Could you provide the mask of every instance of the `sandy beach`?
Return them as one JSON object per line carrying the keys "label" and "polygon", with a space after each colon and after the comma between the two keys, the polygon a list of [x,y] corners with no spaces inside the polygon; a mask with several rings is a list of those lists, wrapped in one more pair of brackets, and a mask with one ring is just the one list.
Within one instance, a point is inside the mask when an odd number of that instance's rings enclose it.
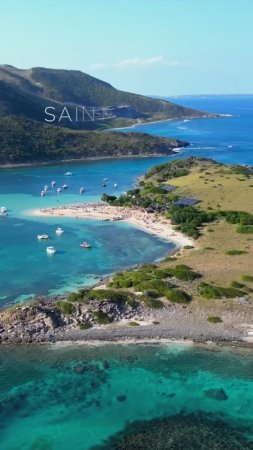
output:
{"label": "sandy beach", "polygon": [[89,219],[105,221],[126,221],[134,226],[143,230],[162,239],[174,242],[179,246],[182,247],[187,245],[196,246],[195,242],[190,238],[175,230],[169,220],[159,215],[147,213],[146,211],[136,208],[115,207],[103,202],[99,202],[95,203],[85,203],[45,208],[26,212],[26,213],[38,216],[55,216],[70,217],[84,219]]}

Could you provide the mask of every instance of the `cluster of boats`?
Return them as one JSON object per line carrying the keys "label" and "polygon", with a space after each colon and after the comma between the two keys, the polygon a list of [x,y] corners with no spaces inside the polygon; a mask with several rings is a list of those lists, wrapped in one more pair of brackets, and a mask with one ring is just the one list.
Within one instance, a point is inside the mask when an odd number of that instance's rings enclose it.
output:
{"label": "cluster of boats", "polygon": [[[102,186],[105,187],[107,186],[108,178],[104,178],[103,181]],[[118,184],[117,183],[113,183],[115,184],[113,185],[115,189],[118,188]]]}
{"label": "cluster of boats", "polygon": [[[56,187],[57,185],[56,181],[52,181],[51,184],[52,189],[57,188],[56,189],[56,192],[59,194],[63,191],[69,188],[70,187],[66,184],[61,185],[63,186],[59,186],[56,188]],[[43,197],[47,194],[49,190],[49,186],[47,185],[45,185],[43,189],[41,191],[41,197]],[[79,193],[82,194],[85,192],[85,188],[80,186]],[[73,174],[71,172],[67,172],[66,174],[65,172],[65,176],[69,176]]]}
{"label": "cluster of boats", "polygon": [[[56,249],[54,246],[47,246],[46,248],[46,252],[49,254],[55,254],[57,250]],[[80,247],[86,249],[87,249],[91,248],[91,244],[89,242],[83,241],[85,242],[80,243]],[[37,236],[38,240],[49,240],[49,236],[46,234],[42,234]],[[65,232],[64,231],[61,227],[57,227],[55,231],[55,232],[57,235],[61,235]]]}
{"label": "cluster of boats", "polygon": [[[66,184],[57,187],[57,185],[56,181],[52,181],[51,183],[51,187],[52,189],[56,188],[56,192],[59,194],[63,191],[67,189],[68,189],[69,186]],[[47,194],[49,190],[49,186],[47,185],[45,185],[43,189],[41,191],[41,197],[43,197]],[[104,178],[102,184],[103,187],[106,187],[108,182],[108,178]],[[82,194],[85,192],[85,188],[80,186],[79,193]],[[71,172],[67,172],[63,175],[66,176],[71,176],[74,174]],[[116,190],[118,188],[118,184],[114,182],[113,186]]]}

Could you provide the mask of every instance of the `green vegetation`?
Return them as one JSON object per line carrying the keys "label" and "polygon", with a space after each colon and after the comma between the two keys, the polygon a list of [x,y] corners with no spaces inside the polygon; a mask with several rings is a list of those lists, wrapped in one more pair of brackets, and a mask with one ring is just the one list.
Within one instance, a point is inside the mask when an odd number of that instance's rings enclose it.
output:
{"label": "green vegetation", "polygon": [[166,298],[172,302],[177,303],[189,303],[190,299],[191,301],[191,296],[185,292],[181,290],[177,289],[168,289],[165,293]]}
{"label": "green vegetation", "polygon": [[164,307],[164,306],[163,302],[159,300],[152,297],[148,291],[146,296],[144,296],[140,297],[140,300],[148,307],[154,309],[159,309]]}
{"label": "green vegetation", "polygon": [[232,250],[227,251],[226,254],[232,256],[240,255],[245,254],[248,252],[243,250],[232,249]]}
{"label": "green vegetation", "polygon": [[202,276],[198,273],[193,271],[189,266],[185,265],[181,264],[183,265],[176,265],[175,268],[169,268],[167,272],[169,276],[173,276],[179,280],[186,281],[192,281],[201,277]]}
{"label": "green vegetation", "polygon": [[211,323],[215,324],[220,323],[224,322],[223,321],[220,317],[216,316],[209,316],[207,319],[208,322]]}
{"label": "green vegetation", "polygon": [[237,288],[240,289],[244,288],[245,286],[244,284],[237,281],[232,281],[231,283],[231,287]]}
{"label": "green vegetation", "polygon": [[197,239],[200,235],[200,228],[205,224],[213,221],[217,218],[217,214],[210,212],[206,212],[192,206],[188,206],[184,207],[180,206],[173,206],[169,211],[169,215],[171,219],[172,223],[178,225],[178,229],[189,236]]}
{"label": "green vegetation", "polygon": [[92,324],[89,322],[84,322],[86,323],[82,323],[79,325],[79,329],[82,330],[86,330],[92,328]]}
{"label": "green vegetation", "polygon": [[98,324],[108,324],[112,322],[112,318],[106,313],[100,310],[93,312],[94,318]]}
{"label": "green vegetation", "polygon": [[190,157],[182,160],[175,160],[161,164],[151,168],[145,175],[145,180],[153,179],[157,182],[166,182],[171,179],[185,176],[189,174],[192,167],[196,162],[195,158]]}
{"label": "green vegetation", "polygon": [[207,299],[219,299],[224,297],[225,298],[231,298],[242,297],[246,295],[246,293],[242,290],[232,287],[224,287],[212,285],[204,282],[203,282],[199,285],[198,289],[201,296]]}
{"label": "green vegetation", "polygon": [[148,264],[136,270],[129,270],[122,273],[116,273],[110,283],[109,281],[109,286],[117,289],[129,287],[133,289],[137,292],[145,292],[145,295],[139,298],[142,301],[149,307],[154,308],[161,308],[165,305],[160,301],[156,299],[160,297],[165,297],[173,302],[182,303],[186,303],[191,300],[191,296],[183,291],[174,288],[167,278],[174,277],[179,280],[190,281],[200,277],[200,274],[193,271],[190,267],[183,265],[179,265],[174,268],[159,269],[156,265]]}
{"label": "green vegetation", "polygon": [[249,275],[243,275],[242,278],[243,281],[248,282],[253,282],[253,276]]}
{"label": "green vegetation", "polygon": [[1,143],[0,156],[0,164],[56,162],[71,159],[84,159],[90,157],[139,156],[150,154],[171,154],[172,149],[184,143],[180,143],[174,139],[162,138],[141,133],[108,132],[104,133],[96,131],[80,131],[68,129],[26,119],[11,117],[0,117],[0,139]]}
{"label": "green vegetation", "polygon": [[225,217],[227,222],[231,223],[231,224],[250,225],[252,225],[253,223],[253,215],[249,213],[242,211],[226,211],[222,213]]}
{"label": "green vegetation", "polygon": [[134,296],[130,292],[124,291],[118,291],[111,289],[82,289],[77,293],[73,293],[68,296],[67,301],[71,302],[90,303],[93,300],[97,300],[106,301],[114,303],[121,304],[127,303],[127,304],[132,306],[134,303]]}
{"label": "green vegetation", "polygon": [[109,286],[117,289],[122,288],[129,287],[133,287],[137,290],[141,290],[140,287],[145,287],[145,290],[154,290],[158,289],[159,291],[164,289],[168,287],[167,283],[162,280],[166,279],[169,275],[168,271],[160,269],[155,265],[150,264],[150,265],[147,264],[136,270],[128,270],[124,272],[116,273],[113,277],[111,282],[109,282]]}
{"label": "green vegetation", "polygon": [[243,234],[253,234],[253,225],[242,225],[237,228],[237,232]]}
{"label": "green vegetation", "polygon": [[60,310],[65,314],[70,315],[74,312],[75,308],[73,304],[71,302],[65,301],[61,301],[57,303],[57,304]]}
{"label": "green vegetation", "polygon": [[140,324],[138,322],[132,321],[128,323],[128,325],[133,327],[140,326]]}

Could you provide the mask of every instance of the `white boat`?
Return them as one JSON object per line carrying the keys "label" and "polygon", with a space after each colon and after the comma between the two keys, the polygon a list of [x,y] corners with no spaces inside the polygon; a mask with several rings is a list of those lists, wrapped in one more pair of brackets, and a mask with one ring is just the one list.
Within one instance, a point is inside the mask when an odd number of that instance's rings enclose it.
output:
{"label": "white boat", "polygon": [[8,215],[8,209],[5,207],[1,207],[0,210],[0,215],[4,215],[4,216]]}
{"label": "white boat", "polygon": [[85,188],[83,187],[81,187],[79,193],[80,191],[80,195],[81,194],[85,192]]}
{"label": "white boat", "polygon": [[48,190],[48,186],[46,184],[44,187],[44,191],[47,191]]}
{"label": "white boat", "polygon": [[40,197],[44,197],[46,194],[47,193],[43,190],[42,190],[40,195],[42,196]]}
{"label": "white boat", "polygon": [[56,186],[56,182],[54,181],[52,181],[51,184],[52,187],[55,187]]}
{"label": "white boat", "polygon": [[104,178],[103,181],[106,182],[108,181],[108,178]]}
{"label": "white boat", "polygon": [[91,248],[91,244],[87,242],[84,242],[80,244],[80,247],[83,248],[87,249]]}
{"label": "white boat", "polygon": [[67,172],[63,175],[67,176],[71,176],[74,174],[71,172]]}
{"label": "white boat", "polygon": [[114,183],[114,188],[117,188],[118,186],[118,184],[116,183]]}
{"label": "white boat", "polygon": [[59,188],[57,188],[57,192],[60,193],[62,192],[62,190],[59,186]]}
{"label": "white boat", "polygon": [[41,234],[43,235],[37,235],[38,240],[48,240],[49,238],[49,236],[45,234]]}
{"label": "white boat", "polygon": [[61,187],[64,189],[68,189],[68,185],[66,184],[65,184]]}
{"label": "white boat", "polygon": [[58,227],[55,232],[56,232],[57,235],[60,235],[64,233],[64,230],[60,227]]}
{"label": "white boat", "polygon": [[55,247],[51,246],[48,246],[46,249],[47,253],[50,254],[55,254],[56,252],[56,251]]}

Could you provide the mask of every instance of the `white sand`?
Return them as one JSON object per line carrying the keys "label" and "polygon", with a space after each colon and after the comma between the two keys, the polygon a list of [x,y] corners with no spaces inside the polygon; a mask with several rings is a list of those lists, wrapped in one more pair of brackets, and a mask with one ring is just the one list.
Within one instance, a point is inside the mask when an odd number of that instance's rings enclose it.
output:
{"label": "white sand", "polygon": [[105,221],[125,221],[145,231],[162,239],[174,242],[181,247],[187,245],[196,246],[194,241],[190,238],[177,231],[175,231],[170,221],[160,215],[152,214],[140,209],[135,208],[115,207],[103,202],[96,203],[88,203],[68,205],[63,206],[46,208],[37,210],[28,211],[26,213],[38,216],[54,216],[71,217],[85,219],[89,219]]}

